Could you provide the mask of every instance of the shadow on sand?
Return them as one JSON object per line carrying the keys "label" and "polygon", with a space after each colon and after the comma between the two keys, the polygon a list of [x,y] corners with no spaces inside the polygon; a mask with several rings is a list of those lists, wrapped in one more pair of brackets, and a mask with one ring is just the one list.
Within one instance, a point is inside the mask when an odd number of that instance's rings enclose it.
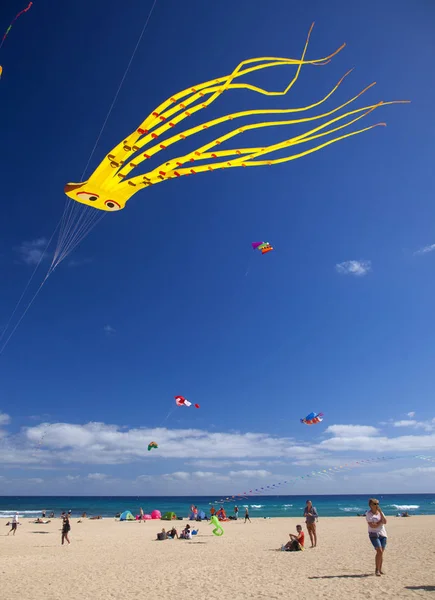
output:
{"label": "shadow on sand", "polygon": [[307,578],[309,579],[323,579],[344,578],[365,578],[370,577],[372,576],[371,572],[370,574],[347,574],[335,575],[317,576],[313,576]]}
{"label": "shadow on sand", "polygon": [[435,585],[423,585],[419,586],[405,586],[405,589],[414,590],[419,590],[430,591],[435,592]]}

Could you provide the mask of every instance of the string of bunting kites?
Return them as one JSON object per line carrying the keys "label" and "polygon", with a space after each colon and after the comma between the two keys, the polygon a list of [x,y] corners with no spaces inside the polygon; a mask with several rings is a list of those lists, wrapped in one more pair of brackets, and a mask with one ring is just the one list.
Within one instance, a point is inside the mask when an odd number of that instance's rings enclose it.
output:
{"label": "string of bunting kites", "polygon": [[[19,12],[14,18],[6,30],[4,34],[0,43],[0,50],[1,50],[8,35],[14,24],[20,16],[29,11],[33,4],[33,2],[29,2],[28,6],[24,9]],[[2,77],[3,69],[2,65],[0,63],[0,78]]]}
{"label": "string of bunting kites", "polygon": [[209,503],[210,505],[215,504],[222,504],[239,500],[245,500],[249,498],[249,495],[253,496],[257,495],[261,496],[271,492],[278,493],[278,489],[282,486],[294,484],[301,480],[311,479],[315,477],[328,477],[333,474],[356,468],[370,464],[394,460],[417,459],[435,463],[435,458],[423,455],[405,456],[401,455],[388,457],[384,456],[380,457],[375,457],[347,462],[341,465],[317,471],[313,471],[289,479],[241,492]]}

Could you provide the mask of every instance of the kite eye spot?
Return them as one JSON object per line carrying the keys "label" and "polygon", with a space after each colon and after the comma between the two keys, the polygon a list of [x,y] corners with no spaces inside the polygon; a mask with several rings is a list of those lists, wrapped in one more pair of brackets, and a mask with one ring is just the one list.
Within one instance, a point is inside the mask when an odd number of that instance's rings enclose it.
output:
{"label": "kite eye spot", "polygon": [[105,205],[109,211],[116,211],[121,210],[121,206],[116,202],[113,200],[106,200],[104,204],[106,204]]}
{"label": "kite eye spot", "polygon": [[80,200],[85,200],[89,201],[94,202],[99,199],[99,196],[98,195],[94,193],[83,192],[79,192],[78,191],[77,196]]}

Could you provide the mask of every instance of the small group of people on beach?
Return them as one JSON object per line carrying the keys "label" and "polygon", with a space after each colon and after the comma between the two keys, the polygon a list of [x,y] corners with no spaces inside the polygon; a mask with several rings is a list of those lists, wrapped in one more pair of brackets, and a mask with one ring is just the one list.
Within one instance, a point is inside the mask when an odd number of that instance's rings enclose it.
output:
{"label": "small group of people on beach", "polygon": [[188,539],[188,540],[192,539],[192,535],[195,535],[200,531],[191,529],[190,525],[186,524],[185,528],[178,534],[177,528],[173,527],[170,531],[166,532],[164,528],[160,533],[158,533],[156,539],[160,541],[168,539]]}
{"label": "small group of people on beach", "polygon": [[[368,503],[370,508],[365,512],[365,516],[368,526],[368,532],[369,538],[376,552],[375,559],[375,575],[380,576],[386,574],[383,570],[383,557],[387,542],[387,533],[385,527],[387,520],[380,506],[379,500],[375,498],[370,498]],[[307,500],[304,512],[305,522],[310,538],[312,548],[317,547],[317,539],[316,522],[318,519],[318,514],[316,509],[312,504],[311,500]],[[280,548],[284,551],[299,551],[304,550],[304,546],[305,536],[301,525],[296,526],[297,534],[289,534],[290,540]]]}
{"label": "small group of people on beach", "polygon": [[[317,539],[316,522],[318,519],[318,514],[316,509],[312,504],[312,500],[307,500],[304,512],[305,522],[311,543],[311,548],[317,547]],[[296,534],[289,533],[290,540],[286,544],[281,547],[281,550],[286,551],[302,551],[305,547],[305,535],[300,524],[296,526]]]}

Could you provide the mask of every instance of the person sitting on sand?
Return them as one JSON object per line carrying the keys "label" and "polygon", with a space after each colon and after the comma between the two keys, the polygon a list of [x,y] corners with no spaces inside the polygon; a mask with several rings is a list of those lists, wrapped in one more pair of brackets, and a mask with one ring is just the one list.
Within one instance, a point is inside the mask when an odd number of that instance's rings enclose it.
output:
{"label": "person sitting on sand", "polygon": [[167,534],[164,528],[163,528],[161,532],[157,534],[157,540],[162,541],[167,539]]}
{"label": "person sitting on sand", "polygon": [[84,519],[82,518],[87,518],[87,513],[85,512],[83,512],[81,518]]}
{"label": "person sitting on sand", "polygon": [[51,522],[50,520],[42,520],[41,518],[37,518],[33,523],[38,524],[47,524]]}
{"label": "person sitting on sand", "polygon": [[180,539],[191,539],[192,535],[191,531],[190,526],[188,523],[185,528],[181,533],[180,535]]}
{"label": "person sitting on sand", "polygon": [[282,547],[282,550],[287,551],[299,551],[304,549],[304,533],[301,525],[297,525],[296,529],[298,534],[289,534],[290,541]]}
{"label": "person sitting on sand", "polygon": [[167,536],[172,539],[179,538],[177,530],[174,526],[168,533]]}
{"label": "person sitting on sand", "polygon": [[98,520],[103,518],[99,515],[98,516],[94,516],[90,517],[90,520]]}

